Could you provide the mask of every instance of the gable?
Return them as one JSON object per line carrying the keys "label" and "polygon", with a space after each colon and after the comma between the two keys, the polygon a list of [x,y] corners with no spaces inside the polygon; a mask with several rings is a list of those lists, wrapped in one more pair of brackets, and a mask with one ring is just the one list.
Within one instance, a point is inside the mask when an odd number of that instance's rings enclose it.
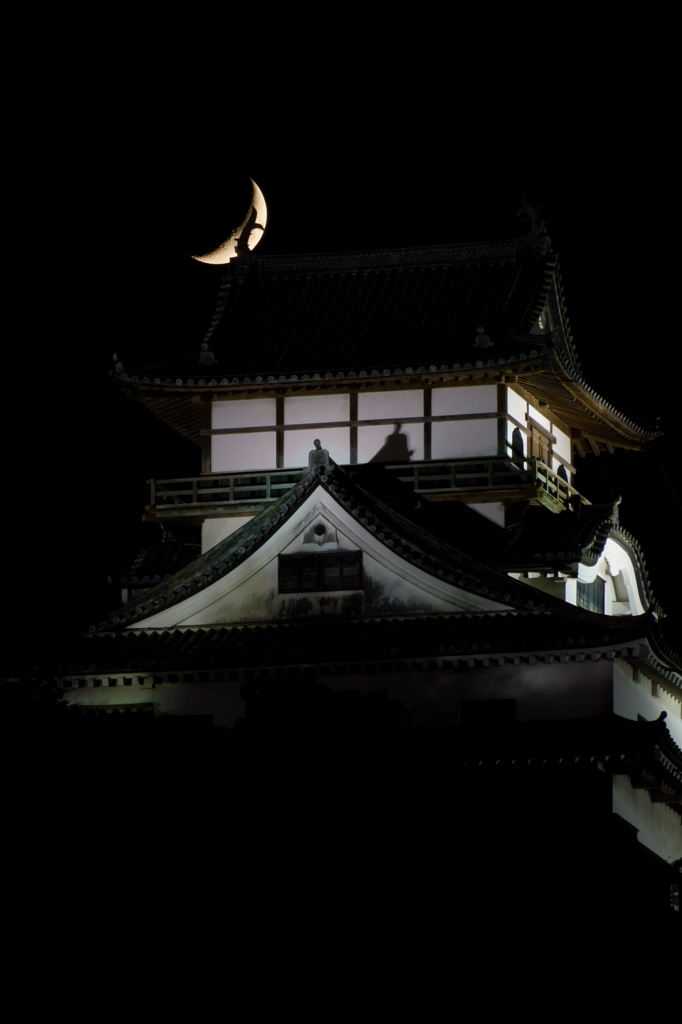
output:
{"label": "gable", "polygon": [[[361,524],[329,493],[321,487],[313,490],[294,513],[244,560],[209,586],[165,609],[132,624],[129,628],[159,628],[282,621],[320,616],[373,617],[443,613],[462,611],[486,611],[505,610],[511,606],[464,590],[432,575],[402,557]],[[361,587],[279,593],[279,556],[326,556],[359,551],[361,558]]]}

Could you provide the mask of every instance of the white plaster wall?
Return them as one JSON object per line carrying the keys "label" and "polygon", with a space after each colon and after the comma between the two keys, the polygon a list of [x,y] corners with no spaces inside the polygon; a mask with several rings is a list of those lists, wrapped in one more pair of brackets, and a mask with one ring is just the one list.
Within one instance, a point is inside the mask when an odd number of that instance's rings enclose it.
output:
{"label": "white plaster wall", "polygon": [[[406,390],[393,392],[360,394],[358,398],[358,420],[384,418],[400,424],[405,417],[422,417],[424,410],[422,390]],[[375,426],[358,427],[358,463],[368,463],[386,445],[391,446],[390,436],[394,434],[392,423]],[[402,446],[405,450],[405,454],[399,456],[398,461],[423,460],[424,456],[423,433],[423,424],[408,423],[401,427],[400,434],[405,435],[406,441]],[[412,456],[407,456],[407,450],[412,450]]]}
{"label": "white plaster wall", "polygon": [[[242,622],[264,622],[293,617],[297,618],[320,614],[363,615],[374,616],[466,610],[502,610],[508,607],[500,602],[471,594],[410,564],[361,525],[321,487],[309,495],[294,517],[273,534],[236,568],[201,591],[129,628],[156,628]],[[278,555],[296,544],[304,544],[306,536],[312,541],[314,524],[322,523],[330,536],[334,533],[334,542],[321,550],[363,549],[365,583],[362,592],[334,592],[312,595],[278,594]],[[317,542],[311,550],[320,551]]]}
{"label": "white plaster wall", "polygon": [[237,516],[233,517],[226,517],[206,519],[202,525],[202,539],[201,546],[202,554],[233,533],[250,520],[253,516]]}
{"label": "white plaster wall", "polygon": [[432,459],[440,459],[482,457],[493,457],[498,455],[497,419],[467,420],[432,424]]}
{"label": "white plaster wall", "polygon": [[472,504],[468,506],[498,525],[505,526],[505,514],[503,504],[498,502],[492,502],[488,503]]}
{"label": "white plaster wall", "polygon": [[538,410],[531,406],[529,406],[529,416],[537,423],[549,432],[552,432],[550,421],[545,415],[541,414]]}
{"label": "white plaster wall", "polygon": [[[560,430],[553,424],[552,431],[557,440],[553,445],[553,451],[555,452],[572,465],[572,458],[571,441],[567,434]],[[557,472],[560,464],[557,459],[553,459],[552,464],[553,470]],[[568,472],[569,478],[573,475]]]}
{"label": "white plaster wall", "polygon": [[[252,470],[273,469],[276,465],[276,437],[274,431],[228,435],[213,435],[211,439],[211,464],[212,472],[235,472]],[[275,425],[276,418],[275,398],[212,403],[212,429],[233,427],[258,426]]]}
{"label": "white plaster wall", "polygon": [[528,405],[525,399],[510,387],[506,388],[507,406],[507,412],[517,420],[521,425],[526,426],[526,414],[528,410]]}
{"label": "white plaster wall", "polygon": [[[602,556],[595,566],[590,567],[580,564],[578,568],[578,580],[586,583],[593,582],[598,575],[606,581],[605,596],[605,614],[627,614],[638,615],[643,614],[647,607],[639,590],[634,563],[628,551],[619,544],[610,536],[606,542]],[[621,599],[624,593],[628,596],[629,611]],[[614,577],[619,577],[617,589],[614,581]]]}
{"label": "white plaster wall", "polygon": [[[455,421],[448,423],[432,423],[432,455],[433,459],[446,458],[461,458],[497,455],[497,420]],[[432,412],[434,416],[447,415],[461,415],[477,413],[493,413],[497,411],[497,387],[487,385],[478,387],[438,388],[432,391]]]}
{"label": "white plaster wall", "polygon": [[[665,860],[671,860],[682,856],[682,827],[678,814],[665,804],[652,802],[646,790],[634,790],[628,777],[614,775],[613,780],[613,810],[638,829],[638,840]],[[662,711],[667,711],[666,725],[673,739],[678,745],[682,745],[682,719],[680,715],[681,703],[658,685],[656,697],[652,692],[652,682],[640,669],[638,683],[634,679],[633,666],[619,657],[613,663],[613,713],[636,722],[640,715],[649,722],[658,719]]]}
{"label": "white plaster wall", "polygon": [[497,412],[497,385],[483,385],[474,387],[434,388],[432,392],[432,415],[463,415],[469,413]]}
{"label": "white plaster wall", "polygon": [[348,420],[350,415],[350,395],[323,395],[286,397],[284,403],[284,424],[294,424]]}
{"label": "white plaster wall", "polygon": [[637,790],[633,788],[627,776],[613,776],[613,811],[638,829],[638,841],[669,863],[682,856],[682,831],[679,815],[665,804],[659,803],[654,804],[645,790]]}
{"label": "white plaster wall", "polygon": [[[350,428],[328,428],[320,427],[312,430],[286,431],[284,435],[284,467],[306,467],[315,438],[319,438],[323,448],[327,449],[332,460],[341,466],[350,463]],[[350,399],[348,395],[323,395],[285,398],[284,409],[284,424],[340,421],[349,419],[349,412]]]}
{"label": "white plaster wall", "polygon": [[350,461],[350,428],[326,428],[322,426],[313,431],[306,430],[284,432],[284,464],[287,468],[301,467],[306,468],[308,464],[309,454],[314,449],[314,439],[319,438],[323,448],[328,450],[331,459],[338,465],[347,465]]}
{"label": "white plaster wall", "polygon": [[622,659],[615,659],[613,666],[613,710],[615,714],[633,721],[638,720],[638,714],[650,722],[657,719],[663,710],[667,712],[666,725],[674,741],[682,748],[682,702],[674,697],[659,685],[655,697],[652,692],[652,681],[640,669],[638,682],[634,681],[633,667]]}

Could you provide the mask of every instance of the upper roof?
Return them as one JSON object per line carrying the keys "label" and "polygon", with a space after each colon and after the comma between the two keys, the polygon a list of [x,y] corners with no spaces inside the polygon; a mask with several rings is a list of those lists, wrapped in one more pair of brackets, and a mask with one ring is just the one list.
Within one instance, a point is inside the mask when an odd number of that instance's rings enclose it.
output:
{"label": "upper roof", "polygon": [[[548,239],[527,237],[476,243],[361,252],[259,257],[251,256],[229,263],[201,349],[199,335],[184,355],[170,353],[164,362],[144,368],[117,364],[115,375],[154,413],[196,443],[200,443],[202,393],[272,394],[344,387],[410,386],[485,379],[518,381],[540,400],[547,401],[579,435],[592,438],[592,450],[622,444],[636,447],[658,435],[658,431],[630,420],[593,391],[583,379],[568,324],[555,254],[548,249]],[[538,319],[548,305],[554,306],[555,330],[539,330]]]}
{"label": "upper roof", "polygon": [[[279,376],[347,373],[434,364],[451,366],[455,355],[478,357],[486,351],[475,347],[477,327],[513,329],[529,333],[544,307],[556,259],[550,254],[536,253],[518,238],[499,242],[355,253],[249,258],[230,264],[223,280],[207,340],[211,345],[222,373],[239,378]],[[204,375],[198,348],[187,358],[171,365],[178,375]]]}

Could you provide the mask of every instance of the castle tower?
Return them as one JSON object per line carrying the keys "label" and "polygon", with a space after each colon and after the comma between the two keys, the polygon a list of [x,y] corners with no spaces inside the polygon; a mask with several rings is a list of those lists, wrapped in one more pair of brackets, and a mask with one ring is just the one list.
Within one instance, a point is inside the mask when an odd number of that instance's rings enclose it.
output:
{"label": "castle tower", "polygon": [[[407,708],[413,725],[477,726],[480,759],[468,749],[468,762],[501,764],[501,773],[524,757],[530,763],[550,733],[556,762],[584,760],[610,779],[613,813],[634,830],[651,855],[666,863],[682,856],[682,665],[663,640],[659,622],[663,613],[652,593],[638,543],[619,523],[618,504],[595,505],[579,490],[575,465],[582,457],[605,458],[617,448],[640,450],[658,435],[614,408],[584,381],[569,325],[558,262],[541,225],[522,236],[494,241],[370,252],[255,256],[243,245],[226,265],[209,331],[190,357],[167,362],[162,370],[117,362],[115,382],[197,447],[197,475],[153,481],[145,518],[161,524],[166,540],[134,565],[123,583],[125,603],[84,640],[66,677],[68,701],[88,709],[149,708],[164,715],[210,715],[214,723],[231,726],[243,712],[240,688],[250,678],[278,679],[282,686],[304,666],[332,689],[387,690]],[[200,533],[200,547],[172,539],[181,530]]]}

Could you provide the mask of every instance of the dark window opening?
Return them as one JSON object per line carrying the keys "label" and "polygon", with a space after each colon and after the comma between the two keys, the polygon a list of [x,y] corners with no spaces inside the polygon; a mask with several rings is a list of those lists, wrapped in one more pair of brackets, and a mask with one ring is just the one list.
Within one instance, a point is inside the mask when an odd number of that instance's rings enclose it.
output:
{"label": "dark window opening", "polygon": [[358,590],[362,588],[362,552],[357,551],[318,554],[279,555],[279,593]]}
{"label": "dark window opening", "polygon": [[601,577],[597,577],[592,583],[585,583],[578,581],[577,588],[577,603],[578,607],[595,612],[604,614],[605,596],[605,582]]}

